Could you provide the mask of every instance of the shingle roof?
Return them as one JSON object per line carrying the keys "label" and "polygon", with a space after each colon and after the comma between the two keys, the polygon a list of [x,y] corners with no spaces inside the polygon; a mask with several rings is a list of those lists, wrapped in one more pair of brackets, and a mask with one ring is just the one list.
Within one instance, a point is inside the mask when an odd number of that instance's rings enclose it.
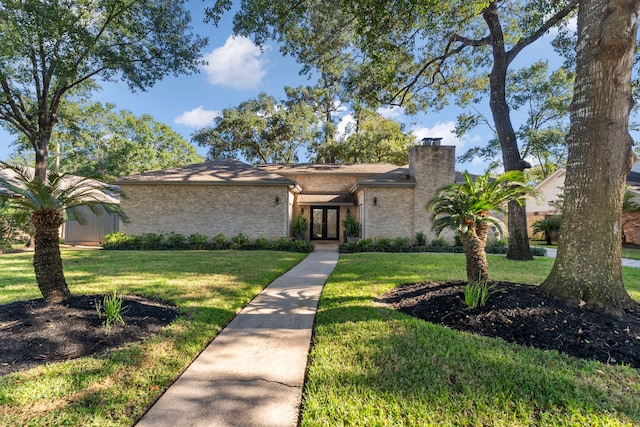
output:
{"label": "shingle roof", "polygon": [[358,181],[358,186],[415,186],[416,182],[414,177],[410,175],[409,168],[407,167],[396,167],[396,168],[384,173],[383,173]]}
{"label": "shingle roof", "polygon": [[372,175],[385,173],[397,168],[399,166],[385,163],[373,164],[321,164],[308,163],[304,164],[270,164],[258,165],[255,167],[268,172],[290,175],[291,174],[326,174],[349,175]]}
{"label": "shingle roof", "polygon": [[119,181],[120,184],[142,184],[155,183],[178,184],[225,184],[248,185],[294,185],[295,182],[277,174],[257,168],[234,159],[225,159],[162,170],[154,171],[122,177]]}

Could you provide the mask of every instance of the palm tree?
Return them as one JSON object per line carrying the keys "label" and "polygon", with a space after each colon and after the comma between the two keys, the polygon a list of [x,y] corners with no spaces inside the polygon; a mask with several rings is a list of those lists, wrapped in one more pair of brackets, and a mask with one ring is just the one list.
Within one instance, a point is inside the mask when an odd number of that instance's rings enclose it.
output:
{"label": "palm tree", "polygon": [[86,207],[97,216],[112,212],[126,222],[126,216],[117,202],[117,189],[95,180],[67,175],[49,171],[46,182],[42,183],[34,175],[33,170],[0,162],[0,169],[3,173],[0,177],[0,197],[9,201],[11,206],[30,214],[30,219],[35,229],[34,239],[35,243],[33,263],[37,282],[43,298],[49,303],[61,303],[67,300],[71,295],[64,276],[59,244],[59,229],[66,219],[84,224],[87,220],[82,208]]}
{"label": "palm tree", "polygon": [[561,216],[555,215],[547,218],[541,219],[537,221],[532,224],[532,231],[535,233],[544,233],[547,245],[552,245],[552,232],[559,232],[561,223]]}
{"label": "palm tree", "polygon": [[485,249],[488,232],[490,227],[500,234],[505,233],[505,225],[501,220],[492,215],[492,211],[504,213],[508,202],[513,200],[522,205],[524,196],[533,192],[532,188],[520,182],[523,176],[521,171],[509,171],[494,179],[490,177],[489,172],[477,177],[475,183],[470,175],[466,170],[463,174],[464,182],[451,184],[439,189],[433,199],[429,200],[428,207],[433,211],[432,228],[439,235],[446,227],[454,230],[458,235],[463,245],[466,257],[467,279],[471,283],[488,278],[488,267]]}

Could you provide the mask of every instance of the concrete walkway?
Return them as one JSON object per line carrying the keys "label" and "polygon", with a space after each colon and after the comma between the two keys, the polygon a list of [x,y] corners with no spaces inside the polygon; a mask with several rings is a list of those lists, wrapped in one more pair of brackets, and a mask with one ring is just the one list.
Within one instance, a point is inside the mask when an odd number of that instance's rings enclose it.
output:
{"label": "concrete walkway", "polygon": [[235,426],[296,426],[316,309],[322,289],[338,260],[337,244],[316,244],[316,250],[296,266],[273,282],[237,315],[168,389],[143,417],[136,426],[208,426],[216,427]]}
{"label": "concrete walkway", "polygon": [[[622,258],[622,266],[624,266],[640,268],[640,260],[630,259],[626,258]],[[546,248],[545,246],[545,248],[547,252],[546,256],[549,257],[555,258],[557,255],[557,249],[553,248]]]}

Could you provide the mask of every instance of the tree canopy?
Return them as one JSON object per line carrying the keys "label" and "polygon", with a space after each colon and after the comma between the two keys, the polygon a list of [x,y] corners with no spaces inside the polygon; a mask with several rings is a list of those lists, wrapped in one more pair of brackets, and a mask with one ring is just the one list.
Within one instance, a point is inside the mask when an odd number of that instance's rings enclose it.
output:
{"label": "tree canopy", "polygon": [[312,110],[304,103],[280,103],[273,97],[262,93],[256,98],[240,103],[237,107],[223,110],[221,115],[216,118],[212,126],[197,131],[192,137],[192,141],[208,149],[208,159],[242,157],[251,163],[292,163],[298,160],[298,151],[311,144],[317,132],[317,122]]}
{"label": "tree canopy", "polygon": [[192,34],[190,30],[190,15],[184,6],[185,0],[151,0],[142,2],[133,0],[80,0],[38,1],[6,0],[0,6],[0,119],[6,127],[23,133],[29,140],[36,154],[36,178],[44,182],[47,170],[49,141],[62,100],[69,91],[90,80],[98,78],[109,81],[121,78],[133,90],[144,90],[166,75],[196,72],[201,63],[200,49],[206,45],[206,40]]}
{"label": "tree canopy", "polygon": [[[92,177],[108,181],[125,175],[201,162],[203,158],[198,155],[194,147],[167,125],[156,121],[148,114],[137,116],[126,110],[115,111],[115,105],[89,102],[73,102],[65,101],[61,107],[58,124],[52,132],[50,143],[50,150],[53,154],[50,159],[51,168],[60,172]],[[32,156],[30,143],[24,135],[20,135],[15,144],[16,148],[10,157],[14,163],[26,164]]]}
{"label": "tree canopy", "polygon": [[[280,42],[284,53],[289,54],[307,66],[307,70],[322,70],[327,58],[340,58],[340,63],[345,65],[344,72],[338,80],[352,99],[365,102],[374,107],[383,103],[404,106],[409,113],[441,107],[449,101],[451,94],[456,94],[458,101],[463,103],[473,99],[478,89],[489,88],[489,102],[505,170],[524,170],[528,164],[522,158],[511,121],[506,95],[506,74],[514,59],[527,47],[555,26],[562,25],[577,6],[578,0],[524,0],[509,2],[499,0],[453,1],[447,2],[406,0],[390,2],[377,0],[363,1],[328,0],[323,2],[290,0],[275,2],[243,0],[234,19],[234,30],[240,34],[250,36],[260,44],[272,38]],[[514,259],[532,259],[527,237],[525,209],[512,203],[510,209],[508,257]],[[232,5],[229,0],[218,0],[207,12],[213,20]]]}

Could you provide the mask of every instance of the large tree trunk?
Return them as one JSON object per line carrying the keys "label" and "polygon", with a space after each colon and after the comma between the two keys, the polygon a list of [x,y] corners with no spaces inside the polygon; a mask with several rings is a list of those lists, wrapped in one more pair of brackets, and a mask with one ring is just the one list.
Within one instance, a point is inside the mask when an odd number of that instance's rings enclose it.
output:
{"label": "large tree trunk", "polygon": [[624,309],[635,305],[624,288],[621,269],[621,215],[625,181],[631,166],[632,140],[628,132],[629,113],[632,105],[631,88],[631,75],[635,46],[640,0],[582,0],[579,7],[576,77],[571,112],[571,126],[568,138],[568,156],[563,214],[556,261],[550,274],[542,285],[542,290],[550,295],[567,299],[587,301],[589,307],[620,315]]}
{"label": "large tree trunk", "polygon": [[[523,171],[527,163],[522,161],[518,147],[515,132],[511,121],[508,103],[506,97],[506,76],[510,60],[505,50],[504,37],[498,15],[497,2],[493,2],[484,12],[483,16],[489,28],[491,35],[491,44],[493,59],[493,67],[489,76],[490,86],[490,106],[502,152],[504,171],[518,170]],[[508,242],[507,259],[527,261],[533,259],[529,244],[526,219],[526,207],[520,205],[516,202],[510,202],[508,206]]]}
{"label": "large tree trunk", "polygon": [[37,283],[44,299],[49,303],[61,303],[69,299],[71,295],[64,277],[63,268],[59,245],[59,229],[63,222],[62,216],[53,210],[42,209],[33,213],[32,220],[36,230],[35,235],[35,248],[33,262]]}

